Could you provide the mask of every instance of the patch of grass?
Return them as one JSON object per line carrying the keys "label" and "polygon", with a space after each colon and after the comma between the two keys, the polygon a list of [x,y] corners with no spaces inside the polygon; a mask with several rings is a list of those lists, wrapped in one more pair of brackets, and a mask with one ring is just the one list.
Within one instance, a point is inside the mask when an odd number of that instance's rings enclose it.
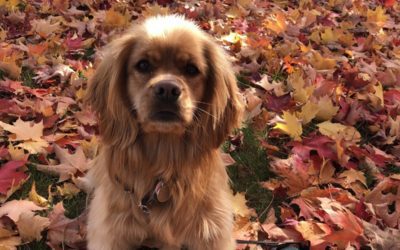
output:
{"label": "patch of grass", "polygon": [[365,121],[364,120],[362,121],[357,123],[354,126],[358,131],[360,133],[361,137],[360,145],[371,144],[369,143],[374,144],[372,139],[374,135],[369,129],[368,126],[370,125]]}
{"label": "patch of grass", "polygon": [[44,236],[41,241],[35,241],[28,244],[18,246],[17,249],[20,250],[46,250],[51,249],[46,243]]}
{"label": "patch of grass", "polygon": [[266,153],[260,146],[260,144],[254,131],[249,128],[244,128],[241,130],[243,133],[243,143],[238,150],[232,153],[232,156],[237,163],[228,167],[228,172],[232,182],[231,183],[233,190],[237,192],[245,192],[249,204],[248,205],[256,210],[258,215],[263,214],[260,219],[262,222],[265,218],[265,210],[271,202],[272,198],[272,193],[260,186],[260,182],[268,180],[273,174],[268,168],[268,161]]}
{"label": "patch of grass", "polygon": [[23,85],[31,88],[35,88],[37,87],[33,79],[33,78],[35,75],[34,71],[31,68],[27,67],[22,67],[21,72],[21,78],[23,82]]}
{"label": "patch of grass", "polygon": [[239,88],[244,89],[244,88],[248,88],[252,86],[251,82],[244,76],[242,75],[237,75],[236,77]]}
{"label": "patch of grass", "polygon": [[65,216],[72,219],[77,217],[84,211],[87,206],[87,196],[85,192],[79,192],[77,195],[70,199],[64,199],[63,204],[66,211]]}
{"label": "patch of grass", "polygon": [[385,169],[384,174],[388,176],[392,174],[400,174],[400,167],[397,166],[393,164],[388,164]]}
{"label": "patch of grass", "polygon": [[284,69],[282,65],[280,68],[280,69],[273,74],[271,76],[271,80],[273,81],[277,81],[277,82],[286,80],[288,76],[288,75]]}
{"label": "patch of grass", "polygon": [[4,80],[5,78],[5,72],[1,70],[0,71],[0,80]]}

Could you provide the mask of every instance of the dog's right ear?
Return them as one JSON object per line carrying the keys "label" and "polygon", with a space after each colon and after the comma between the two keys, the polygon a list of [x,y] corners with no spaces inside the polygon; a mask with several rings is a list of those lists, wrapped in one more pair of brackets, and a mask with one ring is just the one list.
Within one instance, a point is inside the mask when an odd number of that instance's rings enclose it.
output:
{"label": "dog's right ear", "polygon": [[126,35],[112,42],[105,50],[105,55],[102,61],[96,70],[93,76],[89,81],[89,85],[85,97],[85,103],[89,105],[98,114],[100,133],[104,142],[109,145],[119,146],[123,148],[135,142],[138,131],[138,124],[136,118],[131,109],[131,105],[127,96],[128,66],[129,59],[135,44],[135,37],[132,35]]}

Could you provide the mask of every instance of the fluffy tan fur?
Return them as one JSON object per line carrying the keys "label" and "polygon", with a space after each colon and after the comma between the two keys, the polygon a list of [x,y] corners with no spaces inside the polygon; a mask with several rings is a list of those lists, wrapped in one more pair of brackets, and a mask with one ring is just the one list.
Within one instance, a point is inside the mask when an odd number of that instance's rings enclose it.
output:
{"label": "fluffy tan fur", "polygon": [[[203,32],[193,23],[178,16],[152,17],[135,26],[108,46],[104,57],[89,85],[87,101],[99,115],[99,125],[103,143],[100,153],[89,174],[94,186],[94,196],[90,206],[88,225],[88,246],[90,250],[132,249],[144,244],[152,244],[163,249],[178,249],[182,246],[186,246],[190,249],[209,249],[222,250],[235,249],[235,243],[232,237],[232,213],[227,174],[218,148],[229,133],[239,125],[242,104],[231,67],[222,49],[218,47],[208,35]],[[182,122],[167,122],[153,121],[148,117],[152,110],[152,84],[161,79],[171,79],[179,83],[183,91],[178,101],[182,118]],[[153,187],[157,178],[161,178],[168,184],[170,197],[167,202],[157,204],[151,207],[150,214],[145,214],[138,206],[139,202]],[[149,74],[141,74],[136,71],[134,65],[142,57],[147,58],[158,67]],[[181,73],[182,66],[189,61],[199,68],[199,75],[189,77]],[[126,192],[123,187],[128,187],[133,192]]]}

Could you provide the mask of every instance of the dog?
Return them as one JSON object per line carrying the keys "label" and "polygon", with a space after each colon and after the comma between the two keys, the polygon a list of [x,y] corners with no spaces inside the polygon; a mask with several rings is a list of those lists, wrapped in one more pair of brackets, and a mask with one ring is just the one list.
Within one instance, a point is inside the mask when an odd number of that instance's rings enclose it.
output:
{"label": "dog", "polygon": [[221,157],[219,147],[230,133],[240,125],[243,104],[230,63],[223,50],[214,42],[212,37],[200,29],[195,23],[177,15],[151,17],[134,26],[106,47],[103,59],[89,82],[86,101],[99,116],[99,128],[102,139],[100,152],[89,174],[94,189],[89,208],[87,241],[89,250],[115,250],[134,249],[144,245],[164,249],[179,249],[185,247],[191,250],[204,249],[226,250],[235,249],[235,241],[232,235],[233,222],[228,175]]}

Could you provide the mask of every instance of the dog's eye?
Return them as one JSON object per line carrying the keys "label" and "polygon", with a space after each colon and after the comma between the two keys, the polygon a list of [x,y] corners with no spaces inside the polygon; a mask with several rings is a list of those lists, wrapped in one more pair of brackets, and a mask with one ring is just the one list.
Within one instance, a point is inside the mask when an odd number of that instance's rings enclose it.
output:
{"label": "dog's eye", "polygon": [[189,63],[189,64],[186,65],[185,69],[185,73],[190,76],[195,76],[199,74],[200,72],[198,68],[194,65]]}
{"label": "dog's eye", "polygon": [[136,65],[136,69],[141,72],[143,73],[147,73],[151,71],[151,65],[149,61],[145,59],[143,59],[139,61]]}

